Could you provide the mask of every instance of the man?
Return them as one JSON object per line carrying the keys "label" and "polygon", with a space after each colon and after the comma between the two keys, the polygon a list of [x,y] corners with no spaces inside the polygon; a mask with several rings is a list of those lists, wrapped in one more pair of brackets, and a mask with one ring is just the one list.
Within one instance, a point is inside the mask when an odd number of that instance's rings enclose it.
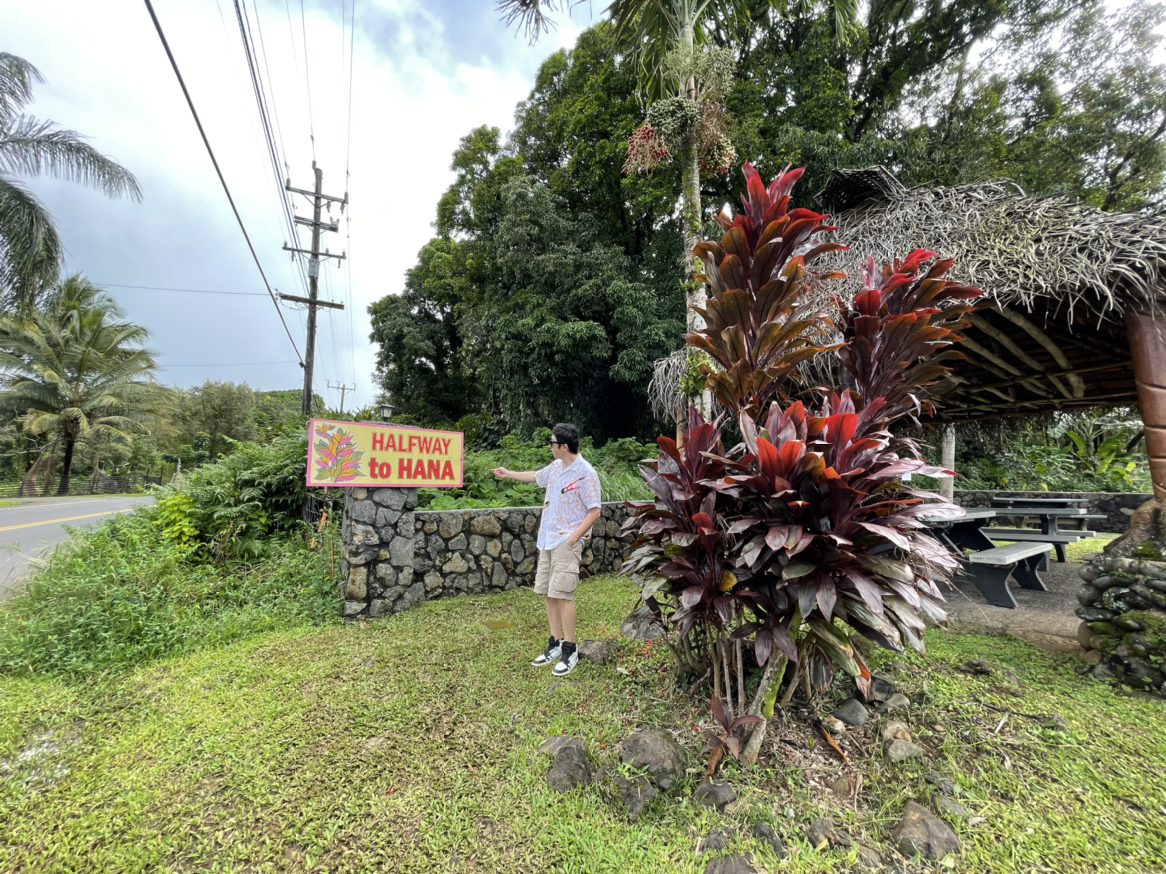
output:
{"label": "man", "polygon": [[546,650],[531,662],[535,666],[554,664],[553,673],[556,677],[567,676],[577,664],[575,592],[579,582],[580,561],[590,530],[601,514],[601,486],[596,470],[578,453],[579,433],[573,424],[560,423],[553,426],[550,447],[555,460],[541,470],[518,472],[499,467],[493,471],[495,477],[540,485],[546,489],[537,544],[539,553],[534,592],[546,596],[546,610],[551,636]]}

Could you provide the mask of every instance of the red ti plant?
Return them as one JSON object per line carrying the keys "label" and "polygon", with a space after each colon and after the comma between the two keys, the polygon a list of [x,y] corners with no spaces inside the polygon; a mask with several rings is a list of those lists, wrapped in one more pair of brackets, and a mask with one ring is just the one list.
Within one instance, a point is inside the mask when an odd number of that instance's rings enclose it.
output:
{"label": "red ti plant", "polygon": [[[835,319],[806,303],[806,264],[841,245],[812,239],[832,229],[816,212],[788,209],[790,191],[802,170],[786,171],[766,187],[748,164],[743,212],[718,219],[726,231],[720,243],[701,243],[695,250],[704,262],[709,294],[704,329],[685,338],[717,363],[707,371],[708,387],[736,426],[741,442],[725,451],[721,419],[708,423],[691,409],[689,441],[681,452],[669,438],[658,438],[662,458],[642,469],[657,501],[636,503],[625,528],[636,536],[626,567],[644,586],[649,605],[670,616],[682,639],[701,631],[718,690],[723,677],[730,714],[733,709],[729,639],[750,643],[765,675],[747,712],[757,715],[775,693],[786,664],[793,661],[807,686],[825,688],[842,668],[866,688],[870,676],[855,634],[899,652],[908,644],[922,651],[925,622],[944,622],[940,587],[959,564],[926,530],[925,522],[960,513],[937,495],[904,486],[903,475],[952,476],[922,460],[916,443],[892,431],[934,410],[930,398],[943,388],[964,320],[980,290],[944,279],[953,264],[921,249],[881,270],[869,261],[852,304],[834,297]],[[798,376],[805,362],[833,355],[836,386],[806,389]],[[737,653],[737,714],[745,713],[741,656]]]}

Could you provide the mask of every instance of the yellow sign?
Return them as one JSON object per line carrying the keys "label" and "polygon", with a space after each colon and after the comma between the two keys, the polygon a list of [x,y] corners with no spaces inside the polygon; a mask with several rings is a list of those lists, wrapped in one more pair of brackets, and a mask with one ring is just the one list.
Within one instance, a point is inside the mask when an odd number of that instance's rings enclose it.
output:
{"label": "yellow sign", "polygon": [[313,419],[310,424],[307,482],[308,487],[462,487],[464,480],[464,437],[463,433],[418,429],[388,424],[360,423]]}

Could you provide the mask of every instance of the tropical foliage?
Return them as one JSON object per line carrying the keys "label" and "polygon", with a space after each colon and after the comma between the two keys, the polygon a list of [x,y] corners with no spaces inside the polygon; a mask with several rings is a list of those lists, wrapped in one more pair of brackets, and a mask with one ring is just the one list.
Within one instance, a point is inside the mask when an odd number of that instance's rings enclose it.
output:
{"label": "tropical foliage", "polygon": [[140,187],[131,173],[87,143],[83,136],[22,112],[32,98],[32,86],[45,80],[31,63],[13,54],[0,52],[0,309],[29,313],[41,297],[51,291],[57,280],[65,249],[46,208],[16,177],[47,175],[95,187],[112,197],[142,198]]}
{"label": "tropical foliage", "polygon": [[[808,167],[792,205],[810,207],[833,168],[886,165],[908,186],[1016,179],[1031,196],[1063,194],[1106,209],[1159,211],[1166,186],[1166,89],[1155,87],[1166,68],[1157,61],[1156,5],[1139,0],[1108,16],[1099,0],[947,0],[932,4],[859,4],[857,24],[840,44],[833,18],[817,3],[771,5],[767,0],[749,0],[746,23],[736,36],[710,29],[708,48],[732,49],[735,75],[722,101],[733,149],[770,174],[788,163]],[[567,241],[583,254],[617,249],[628,280],[648,289],[645,317],[670,337],[665,353],[676,351],[685,320],[684,261],[722,203],[735,201],[736,174],[699,176],[700,222],[691,233],[679,208],[683,169],[659,132],[644,143],[659,163],[651,172],[625,174],[630,143],[656,102],[644,103],[643,69],[627,51],[612,20],[581,33],[574,49],[554,53],[541,65],[530,95],[516,107],[514,132],[507,138],[489,128],[469,132],[451,159],[454,180],[437,210],[436,234],[420,253],[403,291],[375,304],[373,333],[382,388],[415,424],[441,428],[473,415],[488,446],[496,446],[502,435],[568,418],[598,436],[649,438],[661,430],[647,410],[645,384],[621,380],[613,359],[589,358],[588,377],[607,368],[612,380],[562,400],[562,387],[571,386],[573,358],[545,356],[527,379],[496,362],[523,360],[515,331],[498,347],[510,297],[522,293],[525,307],[551,315],[557,334],[591,337],[597,323],[613,337],[611,322],[589,315],[597,284],[564,269],[554,285],[527,270],[499,282],[505,186],[520,176],[553,195],[554,210],[571,222]],[[669,102],[651,118],[682,129],[693,118]],[[658,355],[659,343],[638,341],[625,348],[638,359]],[[529,237],[510,237],[516,255],[538,254]],[[523,3],[553,17],[564,4]]]}
{"label": "tropical foliage", "polygon": [[[922,249],[881,270],[870,261],[853,302],[834,297],[835,318],[823,314],[828,301],[806,286],[812,261],[837,244],[813,244],[814,237],[829,229],[823,215],[789,207],[791,189],[803,173],[787,170],[766,187],[750,164],[745,167],[747,194],[736,217],[719,216],[723,239],[698,245],[709,290],[705,328],[686,337],[690,346],[706,351],[719,366],[707,367],[707,385],[726,413],[708,423],[693,406],[683,447],[668,437],[659,437],[660,459],[643,467],[655,501],[636,503],[625,528],[636,538],[624,568],[642,582],[645,601],[679,632],[681,660],[697,668],[711,666],[716,696],[725,695],[729,712],[758,714],[767,695],[771,704],[788,660],[809,688],[827,688],[840,668],[866,690],[870,675],[857,637],[900,651],[906,644],[921,650],[925,621],[943,622],[941,589],[958,563],[927,531],[922,518],[943,518],[959,511],[935,495],[905,487],[905,474],[951,475],[928,464],[901,428],[932,407],[931,398],[948,372],[946,362],[979,290],[944,279],[952,264]],[[730,641],[748,641],[766,674],[751,705],[746,704],[740,667],[734,704]],[[813,387],[799,378],[799,366],[832,353],[838,362],[835,388]],[[740,442],[728,448],[723,440],[727,423],[740,434]],[[834,277],[817,275],[817,286]]]}
{"label": "tropical foliage", "polygon": [[[27,319],[9,316],[0,319],[0,406],[23,416],[23,427],[30,435],[50,435],[64,447],[58,494],[68,494],[75,448],[81,438],[129,441],[131,435],[162,424],[171,407],[170,392],[156,382],[154,354],[142,346],[149,336],[143,327],[127,322],[114,301],[80,275],[68,278],[55,295]],[[56,447],[55,441],[48,456],[49,477]]]}

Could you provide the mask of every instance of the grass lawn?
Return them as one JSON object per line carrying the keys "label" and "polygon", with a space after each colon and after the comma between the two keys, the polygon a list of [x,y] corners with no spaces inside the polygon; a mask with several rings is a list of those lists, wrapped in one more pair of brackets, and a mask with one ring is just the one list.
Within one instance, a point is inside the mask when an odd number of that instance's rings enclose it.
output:
{"label": "grass lawn", "polygon": [[[972,819],[953,823],[965,849],[946,866],[969,872],[1154,872],[1166,871],[1166,710],[1161,702],[1134,697],[1082,676],[1078,663],[1009,638],[929,634],[929,661],[908,654],[884,660],[899,686],[917,703],[905,714],[915,740],[928,751],[925,759],[891,767],[882,760],[873,723],[838,739],[851,758],[856,796],[838,802],[830,786],[849,771],[810,727],[806,711],[776,722],[759,767],[744,773],[732,761],[723,770],[739,797],[723,815],[693,806],[688,798],[700,773],[652,804],[634,826],[609,806],[596,787],[561,796],[546,788],[548,761],[536,749],[548,737],[569,733],[583,738],[594,766],[616,760],[618,740],[632,727],[662,727],[677,733],[696,772],[702,766],[700,724],[712,721],[706,707],[671,693],[667,681],[670,656],[662,646],[627,643],[620,661],[604,667],[584,663],[563,682],[526,664],[545,640],[543,606],[530,591],[441,601],[380,622],[279,632],[82,683],[44,678],[0,681],[0,872],[257,872],[266,871],[699,872],[708,860],[695,854],[699,840],[715,827],[730,834],[730,852],[750,852],[757,871],[850,872],[859,869],[856,847],[815,851],[803,835],[811,820],[828,815],[857,842],[890,856],[889,835],[908,796],[935,810],[931,773],[953,776]],[[584,637],[614,636],[635,595],[627,580],[609,578],[585,583],[580,600]],[[783,862],[749,836],[754,822],[772,823],[791,853]],[[972,676],[957,669],[973,657],[998,667],[991,676]],[[824,715],[834,701],[816,702]]]}

